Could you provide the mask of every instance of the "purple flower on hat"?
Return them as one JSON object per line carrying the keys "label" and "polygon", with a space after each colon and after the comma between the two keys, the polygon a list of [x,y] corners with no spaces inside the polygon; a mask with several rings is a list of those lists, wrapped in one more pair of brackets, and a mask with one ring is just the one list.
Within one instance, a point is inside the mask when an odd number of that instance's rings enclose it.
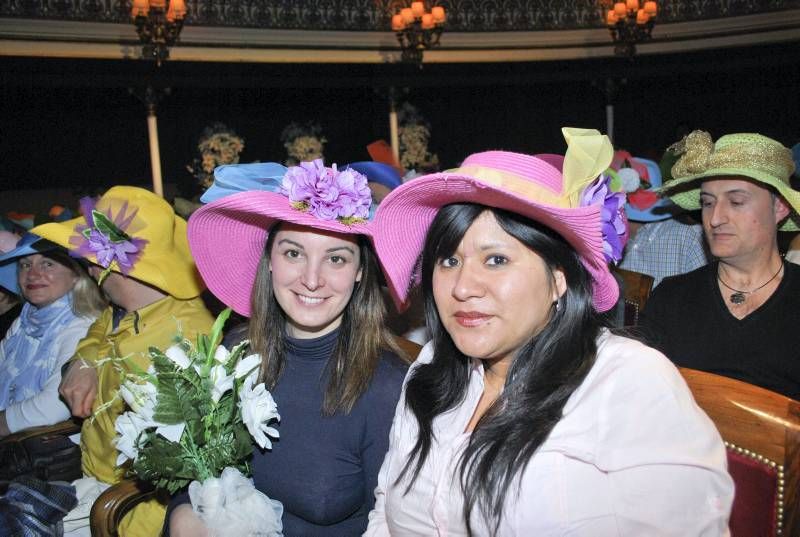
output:
{"label": "purple flower on hat", "polygon": [[306,211],[323,220],[338,220],[347,224],[367,220],[372,199],[366,176],[349,168],[339,172],[335,165],[329,168],[324,166],[321,158],[311,162],[305,162],[289,168],[283,178],[280,192],[288,197],[296,209]]}
{"label": "purple flower on hat", "polygon": [[625,196],[624,192],[614,192],[610,187],[611,175],[602,174],[585,189],[581,196],[580,206],[600,205],[603,241],[603,252],[607,262],[616,262],[621,259],[627,236],[627,227],[624,215]]}
{"label": "purple flower on hat", "polygon": [[117,215],[113,216],[110,210],[105,213],[97,210],[93,198],[85,197],[80,200],[81,209],[87,223],[76,226],[77,235],[70,238],[70,242],[77,247],[73,254],[79,257],[95,256],[98,264],[107,269],[115,262],[122,273],[127,274],[142,254],[142,250],[148,241],[144,239],[130,237],[125,231],[139,210],[135,209],[127,215],[128,205],[126,201]]}

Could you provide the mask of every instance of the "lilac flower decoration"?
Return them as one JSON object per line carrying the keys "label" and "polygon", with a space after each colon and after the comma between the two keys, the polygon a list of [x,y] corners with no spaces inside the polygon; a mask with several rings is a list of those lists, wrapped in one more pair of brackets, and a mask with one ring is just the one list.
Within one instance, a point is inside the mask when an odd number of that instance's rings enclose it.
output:
{"label": "lilac flower decoration", "polygon": [[95,201],[88,196],[80,200],[81,209],[87,223],[76,226],[75,230],[77,234],[70,238],[70,243],[77,247],[73,255],[80,257],[95,256],[98,264],[108,269],[102,273],[106,276],[114,262],[123,274],[128,274],[140,257],[144,246],[149,242],[144,239],[130,237],[125,231],[131,223],[139,209],[135,209],[128,214],[128,203],[124,203],[116,217],[112,215],[110,210],[106,213],[99,211],[95,208]]}
{"label": "lilac flower decoration", "polygon": [[289,168],[283,178],[280,193],[287,196],[294,207],[302,211],[306,211],[323,220],[338,220],[347,225],[367,220],[372,200],[366,176],[349,168],[339,172],[334,164],[332,168],[324,167],[322,159],[318,159],[311,162],[305,162]]}
{"label": "lilac flower decoration", "polygon": [[621,192],[613,192],[610,187],[611,176],[603,174],[585,188],[581,196],[580,206],[600,205],[603,241],[603,252],[607,262],[618,262],[622,257],[622,252],[627,241],[627,223],[624,216],[625,193]]}

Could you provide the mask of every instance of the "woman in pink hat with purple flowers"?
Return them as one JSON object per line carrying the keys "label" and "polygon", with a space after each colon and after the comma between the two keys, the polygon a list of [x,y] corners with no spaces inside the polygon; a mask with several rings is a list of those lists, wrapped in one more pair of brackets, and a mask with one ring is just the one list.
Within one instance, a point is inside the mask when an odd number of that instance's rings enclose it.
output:
{"label": "woman in pink hat with purple flowers", "polygon": [[[371,194],[366,177],[355,170],[324,167],[319,160],[288,168],[272,163],[225,166],[215,169],[215,183],[202,198],[207,204],[196,211],[189,220],[188,235],[193,257],[207,286],[221,301],[249,319],[246,334],[252,352],[263,356],[259,378],[272,393],[281,417],[275,427],[280,435],[268,450],[256,450],[252,463],[254,486],[283,505],[283,534],[287,536],[358,536],[365,530],[381,462],[388,447],[389,427],[408,365],[384,323],[384,305],[379,283],[380,271],[373,249]],[[207,530],[188,504],[179,506],[169,515],[167,528],[173,536],[207,534]]]}
{"label": "woman in pink hat with purple flowers", "polygon": [[606,537],[615,536],[726,536],[733,491],[722,440],[708,417],[700,410],[676,368],[660,352],[603,328],[598,314],[613,307],[619,292],[607,264],[618,260],[626,239],[623,196],[612,191],[606,170],[614,153],[608,138],[593,130],[563,129],[568,145],[566,156],[532,156],[496,151],[471,155],[456,169],[419,178],[400,186],[383,200],[376,217],[376,248],[387,271],[389,288],[398,304],[403,307],[413,283],[421,281],[428,325],[433,337],[409,370],[393,423],[389,449],[381,470],[366,536],[460,536],[465,535]]}

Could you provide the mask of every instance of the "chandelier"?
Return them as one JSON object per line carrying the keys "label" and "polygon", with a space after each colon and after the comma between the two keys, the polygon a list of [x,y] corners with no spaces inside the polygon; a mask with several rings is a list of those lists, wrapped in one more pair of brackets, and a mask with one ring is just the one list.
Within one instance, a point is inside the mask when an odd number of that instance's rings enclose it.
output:
{"label": "chandelier", "polygon": [[443,29],[446,16],[444,7],[434,6],[430,11],[426,10],[425,1],[412,1],[410,7],[405,7],[392,17],[392,30],[395,31],[402,50],[402,57],[403,62],[415,63],[422,67],[423,54],[426,49],[432,48],[438,45]]}
{"label": "chandelier", "polygon": [[658,9],[656,0],[646,0],[641,8],[639,0],[615,1],[612,8],[607,11],[606,23],[611,33],[617,55],[625,56],[632,58],[636,52],[636,44],[650,39]]}
{"label": "chandelier", "polygon": [[169,49],[175,42],[181,32],[186,11],[185,0],[170,0],[167,10],[167,0],[134,0],[131,14],[140,40],[143,45],[143,58],[155,60],[158,67],[169,57]]}

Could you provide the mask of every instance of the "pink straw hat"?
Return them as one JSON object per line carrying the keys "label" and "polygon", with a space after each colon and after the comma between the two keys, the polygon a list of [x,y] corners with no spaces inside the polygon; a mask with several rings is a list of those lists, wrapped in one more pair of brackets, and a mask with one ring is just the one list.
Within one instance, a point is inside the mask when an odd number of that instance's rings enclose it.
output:
{"label": "pink straw hat", "polygon": [[[327,168],[318,160],[287,169],[275,163],[260,163],[225,166],[215,169],[215,185],[219,183],[224,186],[216,193],[213,186],[207,193],[221,196],[196,210],[189,219],[188,230],[189,245],[199,271],[210,290],[224,303],[242,315],[249,316],[251,309],[251,295],[260,258],[263,254],[269,231],[277,222],[282,221],[317,229],[347,234],[364,235],[372,239],[372,224],[369,220],[371,196],[366,177],[354,170]],[[246,190],[237,192],[235,185]]]}
{"label": "pink straw hat", "polygon": [[422,251],[428,230],[439,209],[447,204],[467,202],[502,209],[527,217],[554,230],[575,248],[593,281],[593,301],[596,309],[601,312],[610,309],[618,299],[619,291],[616,281],[609,271],[608,263],[618,261],[627,238],[627,223],[624,216],[624,194],[610,190],[610,175],[605,174],[613,155],[613,147],[607,137],[594,130],[564,128],[563,132],[569,146],[565,157],[550,155],[531,156],[501,151],[489,151],[469,156],[459,168],[418,178],[404,184],[390,193],[378,207],[375,222],[375,246],[385,272],[390,291],[399,309],[404,309],[410,289],[420,281],[418,259]]}

